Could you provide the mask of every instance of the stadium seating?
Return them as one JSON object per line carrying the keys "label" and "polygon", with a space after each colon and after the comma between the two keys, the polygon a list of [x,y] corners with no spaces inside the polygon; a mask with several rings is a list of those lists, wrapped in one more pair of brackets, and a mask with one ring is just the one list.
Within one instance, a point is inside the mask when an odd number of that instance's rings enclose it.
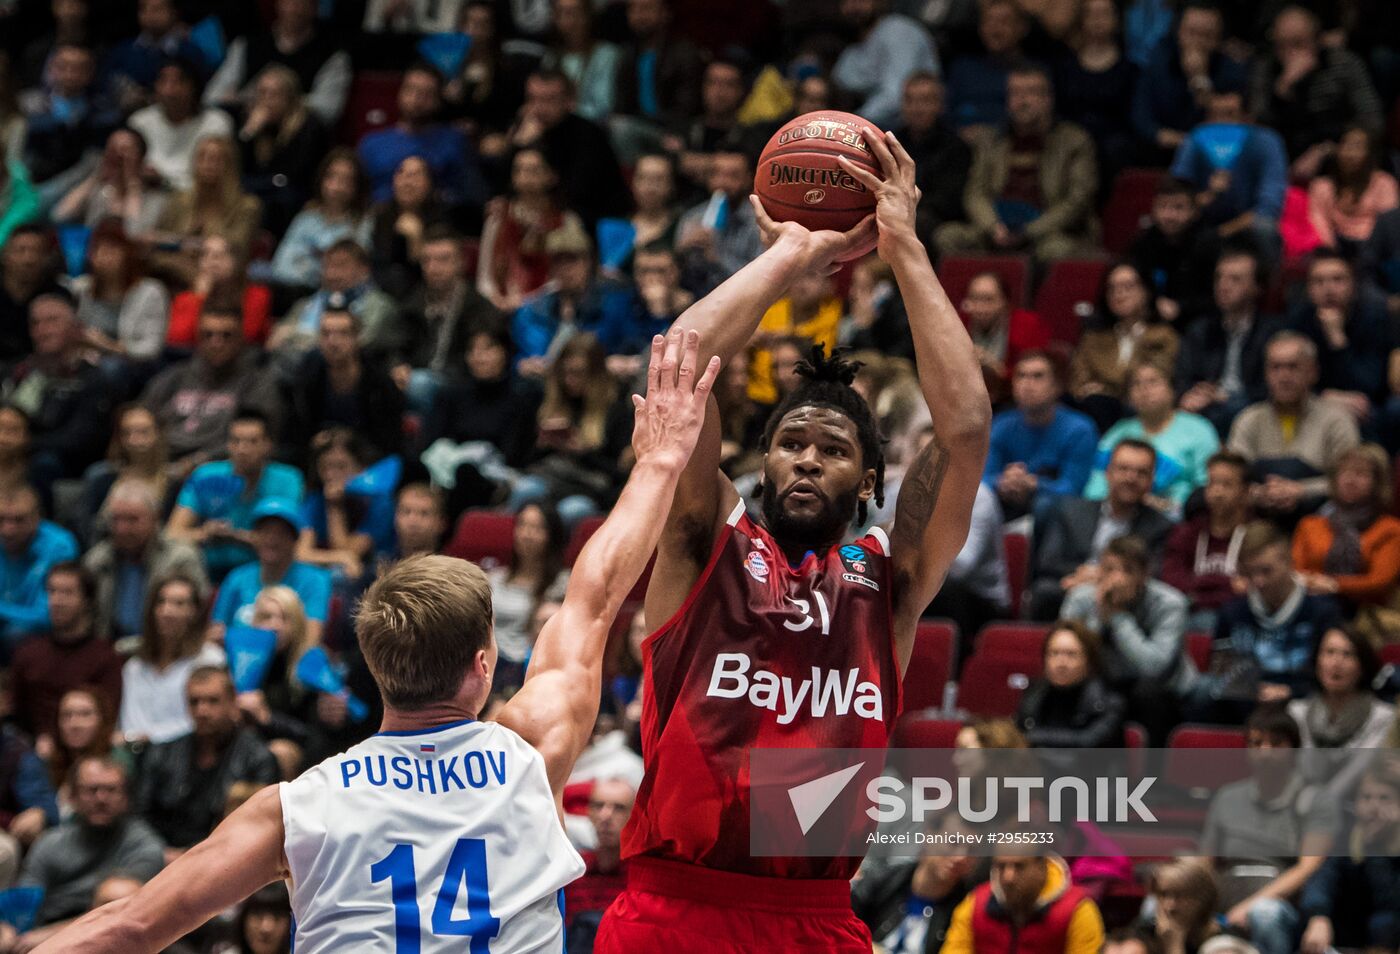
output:
{"label": "stadium seating", "polygon": [[1208,671],[1213,639],[1211,633],[1197,632],[1190,632],[1185,635],[1186,642],[1185,647],[1198,672]]}
{"label": "stadium seating", "polygon": [[1400,667],[1400,643],[1385,646],[1380,649],[1379,654],[1382,663]]}
{"label": "stadium seating", "polygon": [[1150,214],[1154,193],[1164,172],[1156,169],[1130,168],[1120,172],[1114,182],[1102,214],[1103,244],[1110,253],[1121,256],[1126,251]]}
{"label": "stadium seating", "polygon": [[572,567],[589,538],[602,526],[604,519],[601,515],[582,518],[576,526],[572,534],[565,553],[565,565]]}
{"label": "stadium seating", "polygon": [[954,748],[956,737],[962,726],[962,722],[955,719],[945,719],[929,716],[916,712],[911,712],[901,717],[897,725],[891,746],[895,748]]}
{"label": "stadium seating", "polygon": [[1052,263],[1034,298],[1034,309],[1043,319],[1053,340],[1071,348],[1078,343],[1081,331],[1081,310],[1094,307],[1107,263],[1104,259],[1092,260],[1066,260]]}
{"label": "stadium seating", "polygon": [[986,717],[1009,717],[1013,715],[1023,692],[1031,680],[1039,676],[1041,669],[1039,660],[1028,666],[1024,660],[1008,660],[975,652],[963,669],[958,692],[958,703],[960,707],[976,715]]}
{"label": "stadium seating", "polygon": [[939,260],[937,274],[945,290],[955,307],[960,307],[970,282],[976,275],[990,271],[998,274],[1006,287],[1008,298],[1013,307],[1023,307],[1028,299],[1030,276],[1029,260],[1023,256],[971,255],[948,255]]}
{"label": "stadium seating", "polygon": [[1024,662],[1031,666],[1036,666],[1042,655],[1042,647],[1048,626],[1038,623],[1012,622],[993,622],[984,627],[976,637],[974,652],[979,655],[987,655],[1015,662]]}
{"label": "stadium seating", "polygon": [[948,620],[921,621],[917,628],[913,653],[903,681],[904,710],[908,712],[941,706],[945,687],[953,674],[958,636],[957,626]]}
{"label": "stadium seating", "polygon": [[397,96],[402,74],[392,71],[365,71],[356,74],[351,83],[340,131],[340,141],[350,144],[357,144],[362,136],[367,133],[393,124],[398,118]]}
{"label": "stadium seating", "polygon": [[462,515],[451,538],[443,551],[446,555],[460,558],[487,565],[504,565],[509,562],[513,547],[514,514],[482,510],[470,510]]}

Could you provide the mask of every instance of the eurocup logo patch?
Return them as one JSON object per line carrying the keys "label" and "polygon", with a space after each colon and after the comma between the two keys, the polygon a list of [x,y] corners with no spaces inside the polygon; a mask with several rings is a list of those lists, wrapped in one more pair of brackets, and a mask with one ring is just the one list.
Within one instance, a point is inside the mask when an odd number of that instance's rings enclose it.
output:
{"label": "eurocup logo patch", "polygon": [[863,574],[867,571],[867,562],[868,554],[862,547],[852,544],[841,546],[838,552],[843,562],[852,573]]}
{"label": "eurocup logo patch", "polygon": [[769,567],[763,555],[755,550],[751,550],[745,559],[744,566],[747,572],[757,581],[761,583],[766,583],[769,575]]}

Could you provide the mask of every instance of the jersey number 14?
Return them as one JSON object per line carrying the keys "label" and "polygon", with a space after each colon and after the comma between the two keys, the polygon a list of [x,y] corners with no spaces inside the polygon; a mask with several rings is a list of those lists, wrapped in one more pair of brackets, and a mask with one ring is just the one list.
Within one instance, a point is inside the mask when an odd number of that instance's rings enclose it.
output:
{"label": "jersey number 14", "polygon": [[[490,913],[485,843],[483,839],[462,838],[458,840],[449,859],[431,916],[431,932],[433,936],[470,936],[470,954],[488,954],[490,940],[497,937],[501,921]],[[418,954],[421,950],[421,916],[412,845],[400,843],[385,857],[370,867],[371,883],[389,880],[395,912],[396,954]],[[467,918],[454,920],[453,911],[463,886],[466,891]]]}

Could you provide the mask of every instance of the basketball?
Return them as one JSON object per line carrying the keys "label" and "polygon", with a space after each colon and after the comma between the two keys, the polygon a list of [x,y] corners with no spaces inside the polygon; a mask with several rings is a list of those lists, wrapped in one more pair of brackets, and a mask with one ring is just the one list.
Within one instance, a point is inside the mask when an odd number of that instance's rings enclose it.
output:
{"label": "basketball", "polygon": [[799,116],[779,129],[765,146],[757,166],[754,190],[774,221],[795,221],[809,229],[847,231],[875,209],[875,197],[865,186],[841,167],[836,160],[843,155],[880,176],[883,172],[871,153],[860,130],[864,127],[878,128],[859,116],[840,111],[816,111]]}

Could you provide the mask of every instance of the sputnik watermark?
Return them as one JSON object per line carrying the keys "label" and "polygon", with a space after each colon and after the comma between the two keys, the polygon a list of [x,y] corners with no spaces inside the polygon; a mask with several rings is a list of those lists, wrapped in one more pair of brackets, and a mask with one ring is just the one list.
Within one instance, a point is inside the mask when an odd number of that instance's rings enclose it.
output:
{"label": "sputnik watermark", "polygon": [[[968,823],[980,824],[998,820],[1029,824],[1037,819],[1032,815],[1032,793],[1044,791],[1043,803],[1048,821],[1157,822],[1157,817],[1143,801],[1157,778],[1100,777],[1090,780],[1072,777],[1017,777],[976,779],[964,778],[916,777],[908,783],[898,777],[880,776],[866,783],[866,797],[873,803],[865,812],[872,821],[883,824],[907,819],[920,823],[951,810]],[[1000,795],[1003,788],[1015,791],[1015,815],[1004,812]],[[974,788],[981,785],[981,807],[976,809]],[[1072,802],[1073,811],[1066,811],[1066,802]]]}

